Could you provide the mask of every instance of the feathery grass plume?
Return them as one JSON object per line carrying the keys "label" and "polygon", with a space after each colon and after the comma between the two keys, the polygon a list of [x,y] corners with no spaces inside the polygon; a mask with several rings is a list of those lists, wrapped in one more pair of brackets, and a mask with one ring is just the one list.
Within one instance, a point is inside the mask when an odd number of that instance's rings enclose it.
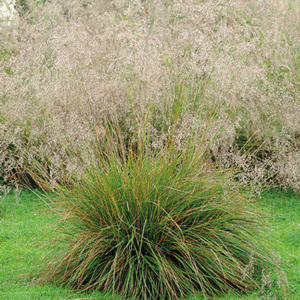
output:
{"label": "feathery grass plume", "polygon": [[[136,79],[143,83],[141,96],[138,100],[142,109],[149,98],[156,102],[162,114],[158,114],[154,129],[157,130],[156,146],[165,141],[165,134],[159,134],[170,130],[164,123],[165,113],[174,113],[174,120],[169,120],[181,141],[188,136],[192,126],[202,126],[203,117],[194,118],[192,123],[187,113],[180,131],[176,127],[176,107],[164,106],[159,102],[172,102],[174,84],[179,76],[192,80],[199,92],[198,99],[207,101],[208,105],[218,103],[222,105],[222,113],[217,117],[220,123],[227,111],[232,109],[238,112],[229,129],[212,149],[220,168],[232,164],[243,168],[241,179],[248,182],[262,182],[269,176],[270,168],[281,185],[300,189],[300,166],[299,151],[300,139],[299,80],[300,76],[299,51],[299,0],[275,0],[268,3],[257,0],[216,0],[200,1],[196,0],[182,1],[177,0],[155,1],[149,0],[107,1],[91,0],[87,1],[61,0],[54,1],[16,0],[16,9],[20,15],[19,26],[3,29],[0,38],[0,182],[17,184],[12,174],[16,163],[23,169],[22,157],[13,156],[5,144],[18,144],[30,121],[28,149],[51,158],[51,168],[63,161],[67,169],[73,168],[74,163],[60,144],[62,139],[67,144],[67,138],[62,129],[68,127],[68,136],[86,149],[85,158],[90,155],[87,141],[91,134],[78,117],[74,101],[78,96],[84,103],[89,97],[95,113],[102,114],[97,102],[110,106],[110,90],[114,91],[119,107],[125,110],[126,85]],[[254,163],[244,160],[237,152],[232,154],[229,150],[235,139],[239,141],[244,134],[238,130],[245,126],[247,133],[257,133],[257,139],[264,141],[266,157]],[[37,147],[31,143],[31,136],[44,141]],[[57,181],[61,180],[61,175],[54,170],[53,177]],[[130,114],[123,123],[131,125],[132,119]],[[193,105],[188,96],[185,105]],[[194,111],[198,108],[195,102]]]}
{"label": "feathery grass plume", "polygon": [[103,146],[99,147],[97,161],[86,168],[80,180],[69,186],[60,185],[48,198],[54,211],[62,217],[57,228],[57,237],[50,241],[51,249],[40,277],[40,282],[52,282],[83,291],[92,291],[96,290],[119,294],[126,298],[143,299],[179,299],[193,293],[201,292],[205,295],[223,295],[229,291],[239,293],[258,288],[263,270],[275,267],[275,262],[261,237],[262,224],[259,210],[255,207],[252,196],[243,193],[241,186],[234,182],[230,170],[217,171],[207,164],[207,144],[205,138],[196,134],[190,139],[185,152],[177,150],[171,138],[162,148],[152,149],[148,130],[143,130],[137,148],[127,147],[121,141],[118,129],[110,120],[103,124],[105,132]]}

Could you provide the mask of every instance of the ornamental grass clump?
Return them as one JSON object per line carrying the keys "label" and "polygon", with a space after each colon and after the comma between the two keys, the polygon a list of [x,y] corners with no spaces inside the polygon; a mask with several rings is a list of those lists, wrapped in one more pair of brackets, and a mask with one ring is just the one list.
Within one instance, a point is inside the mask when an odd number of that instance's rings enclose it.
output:
{"label": "ornamental grass clump", "polygon": [[41,274],[40,281],[61,284],[82,291],[100,291],[119,294],[125,298],[140,299],[179,299],[198,292],[206,296],[213,295],[223,295],[230,290],[239,294],[259,287],[262,271],[275,266],[272,256],[265,246],[261,236],[261,218],[249,194],[244,194],[238,184],[233,181],[229,170],[218,171],[211,168],[207,162],[205,141],[198,137],[190,141],[185,152],[177,152],[171,140],[162,148],[153,150],[150,146],[148,138],[144,136],[143,140],[135,150],[120,143],[103,143],[111,149],[99,149],[97,162],[86,168],[79,181],[68,187],[60,185],[49,198],[51,207],[62,217],[58,224],[55,240],[50,240],[51,250],[47,258],[47,263]]}

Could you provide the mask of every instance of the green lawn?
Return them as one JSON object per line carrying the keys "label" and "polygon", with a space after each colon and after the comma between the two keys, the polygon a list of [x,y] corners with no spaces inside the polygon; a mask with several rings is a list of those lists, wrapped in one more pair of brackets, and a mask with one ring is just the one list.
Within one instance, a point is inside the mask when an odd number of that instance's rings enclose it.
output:
{"label": "green lawn", "polygon": [[99,294],[89,295],[78,295],[62,288],[49,285],[40,285],[35,282],[37,278],[41,263],[41,259],[47,251],[43,246],[43,241],[49,237],[48,229],[55,220],[54,216],[46,213],[50,211],[35,194],[27,190],[22,192],[18,198],[11,192],[2,203],[0,219],[1,224],[0,229],[0,299],[26,300],[71,299],[111,299],[111,297],[104,297]]}
{"label": "green lawn", "polygon": [[[50,208],[34,193],[26,190],[16,197],[13,191],[2,201],[1,199],[0,232],[0,299],[18,299],[23,300],[28,299],[32,300],[39,299],[111,299],[113,296],[105,296],[99,293],[89,294],[75,294],[67,289],[50,285],[40,285],[36,282],[41,264],[41,259],[47,251],[43,246],[43,241],[49,238],[48,229],[55,220],[54,216],[48,213]],[[286,299],[300,299],[300,278],[299,274],[300,266],[300,197],[291,191],[286,192],[270,190],[263,193],[261,204],[270,215],[268,219],[269,229],[265,234],[267,238],[275,237],[274,250],[280,254],[282,265],[288,279],[290,291]],[[241,299],[276,299],[276,292],[271,283],[271,290],[266,297],[256,292]],[[228,296],[222,300],[239,299],[242,297],[232,297]],[[118,297],[113,297],[114,299],[122,299]]]}

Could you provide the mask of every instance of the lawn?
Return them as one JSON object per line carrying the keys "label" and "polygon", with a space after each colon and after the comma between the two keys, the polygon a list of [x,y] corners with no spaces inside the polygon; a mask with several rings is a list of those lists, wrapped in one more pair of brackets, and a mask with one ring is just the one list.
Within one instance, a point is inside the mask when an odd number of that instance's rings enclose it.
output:
{"label": "lawn", "polygon": [[36,282],[41,264],[41,259],[48,250],[43,248],[43,241],[49,237],[47,231],[56,218],[48,214],[49,208],[41,203],[35,192],[26,190],[21,192],[19,196],[16,197],[15,193],[11,192],[2,203],[1,212],[1,222],[0,241],[1,245],[0,264],[0,299],[11,299],[15,300],[36,299],[73,299],[77,298],[82,299],[111,299],[108,297],[105,298],[99,294],[94,296],[88,295],[78,295],[65,289],[48,285],[38,285]]}
{"label": "lawn", "polygon": [[[19,195],[11,191],[2,202],[0,220],[1,224],[0,233],[0,299],[9,299],[16,300],[35,299],[112,299],[112,296],[106,296],[100,293],[88,294],[71,292],[66,288],[59,287],[52,285],[42,285],[37,282],[38,274],[42,267],[41,258],[48,252],[43,246],[43,242],[50,238],[48,230],[57,218],[49,213],[50,209],[42,200],[38,191],[23,190]],[[267,220],[269,229],[265,233],[266,239],[272,237],[276,240],[274,244],[274,249],[280,256],[282,267],[286,275],[290,289],[285,299],[300,299],[299,283],[300,253],[299,247],[300,239],[300,197],[291,190],[285,191],[266,190],[262,195],[259,205],[263,207],[264,211],[269,213]],[[238,299],[275,299],[278,288],[273,289],[272,282],[266,282],[265,295],[257,292],[241,297],[228,296],[221,300]],[[194,299],[205,299],[200,296]],[[121,299],[115,295],[113,299]],[[271,286],[269,292],[267,286]]]}

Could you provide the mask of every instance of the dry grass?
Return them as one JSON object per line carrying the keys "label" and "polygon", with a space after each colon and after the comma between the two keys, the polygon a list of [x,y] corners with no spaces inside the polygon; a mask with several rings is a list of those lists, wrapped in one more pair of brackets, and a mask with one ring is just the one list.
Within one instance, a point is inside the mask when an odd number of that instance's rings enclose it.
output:
{"label": "dry grass", "polygon": [[[252,1],[235,0],[231,1],[182,1],[156,0],[108,1],[47,1],[17,0],[17,10],[20,15],[20,25],[11,29],[1,29],[0,43],[2,47],[0,65],[0,178],[2,183],[18,184],[31,183],[26,179],[24,169],[32,166],[16,147],[20,145],[44,162],[45,169],[53,182],[64,180],[92,160],[95,134],[90,129],[90,109],[96,122],[95,127],[101,137],[102,117],[118,112],[119,120],[124,136],[140,136],[142,128],[151,128],[153,147],[160,147],[172,135],[178,148],[184,151],[185,143],[191,132],[204,130],[203,124],[208,120],[207,113],[217,112],[214,125],[206,137],[209,141],[217,129],[226,122],[227,129],[211,147],[215,162],[219,167],[240,166],[238,176],[244,183],[262,183],[275,173],[267,183],[300,189],[300,164],[299,149],[300,141],[299,78],[300,14],[297,0]],[[253,133],[255,138],[243,148],[243,139],[247,140]],[[150,106],[154,118],[145,118]],[[257,146],[263,142],[262,152]],[[39,185],[38,176],[34,182]],[[244,149],[248,154],[242,155]]]}

